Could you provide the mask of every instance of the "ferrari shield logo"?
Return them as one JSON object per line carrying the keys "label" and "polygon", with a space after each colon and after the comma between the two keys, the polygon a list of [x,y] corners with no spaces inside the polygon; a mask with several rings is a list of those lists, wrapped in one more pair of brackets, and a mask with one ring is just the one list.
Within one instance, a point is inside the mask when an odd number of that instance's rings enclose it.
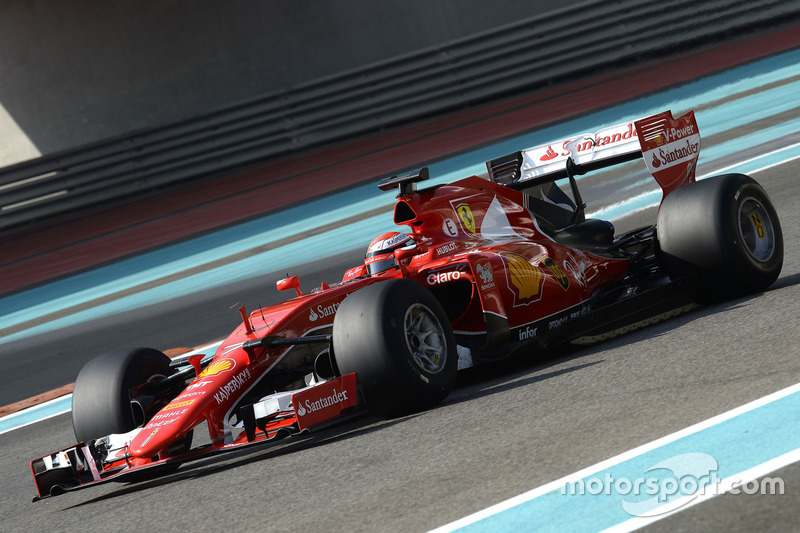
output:
{"label": "ferrari shield logo", "polygon": [[465,204],[460,204],[455,208],[458,214],[463,225],[469,232],[474,233],[476,232],[475,220],[469,205]]}
{"label": "ferrari shield logo", "polygon": [[554,260],[549,257],[544,257],[543,262],[551,271],[561,287],[566,291],[569,287],[569,280],[565,272],[557,264]]}

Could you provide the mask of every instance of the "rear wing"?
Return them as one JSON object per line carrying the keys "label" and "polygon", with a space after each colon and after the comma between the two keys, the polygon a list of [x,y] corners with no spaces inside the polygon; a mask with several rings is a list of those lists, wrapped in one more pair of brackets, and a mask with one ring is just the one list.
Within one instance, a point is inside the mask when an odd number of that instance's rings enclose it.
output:
{"label": "rear wing", "polygon": [[576,175],[638,159],[644,158],[646,166],[664,191],[664,197],[673,190],[694,180],[697,159],[699,155],[700,137],[693,111],[674,119],[670,110],[659,114],[601,129],[594,133],[586,133],[552,143],[523,150],[486,162],[490,178],[494,182],[519,190],[534,185]]}

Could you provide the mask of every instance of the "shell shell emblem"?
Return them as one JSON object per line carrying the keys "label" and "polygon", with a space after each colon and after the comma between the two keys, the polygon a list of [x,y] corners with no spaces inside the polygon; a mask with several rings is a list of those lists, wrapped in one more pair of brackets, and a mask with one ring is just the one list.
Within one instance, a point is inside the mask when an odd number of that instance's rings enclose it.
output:
{"label": "shell shell emblem", "polygon": [[508,276],[508,287],[514,295],[514,305],[526,305],[540,299],[544,276],[540,268],[532,264],[524,257],[520,255],[509,253],[502,253],[501,256],[504,261]]}
{"label": "shell shell emblem", "polygon": [[211,362],[208,367],[203,370],[198,377],[198,379],[201,378],[220,374],[220,373],[231,370],[235,367],[235,360],[227,358]]}

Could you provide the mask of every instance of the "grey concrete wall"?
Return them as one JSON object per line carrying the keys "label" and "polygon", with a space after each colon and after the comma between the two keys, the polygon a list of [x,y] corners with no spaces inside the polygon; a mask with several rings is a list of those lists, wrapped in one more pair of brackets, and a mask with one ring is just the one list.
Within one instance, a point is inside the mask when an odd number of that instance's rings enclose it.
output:
{"label": "grey concrete wall", "polygon": [[266,93],[456,39],[578,3],[553,0],[214,0],[85,0],[78,2],[51,0],[4,0],[0,5],[0,166],[145,128],[193,117]]}

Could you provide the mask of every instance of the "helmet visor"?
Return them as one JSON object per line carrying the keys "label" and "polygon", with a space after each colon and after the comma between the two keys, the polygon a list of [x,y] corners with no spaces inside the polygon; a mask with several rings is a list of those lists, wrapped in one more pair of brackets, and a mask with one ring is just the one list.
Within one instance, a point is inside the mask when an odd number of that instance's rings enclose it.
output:
{"label": "helmet visor", "polygon": [[365,265],[370,276],[378,274],[393,268],[397,267],[397,262],[393,254],[386,254],[375,258],[375,260],[370,262],[369,261]]}

